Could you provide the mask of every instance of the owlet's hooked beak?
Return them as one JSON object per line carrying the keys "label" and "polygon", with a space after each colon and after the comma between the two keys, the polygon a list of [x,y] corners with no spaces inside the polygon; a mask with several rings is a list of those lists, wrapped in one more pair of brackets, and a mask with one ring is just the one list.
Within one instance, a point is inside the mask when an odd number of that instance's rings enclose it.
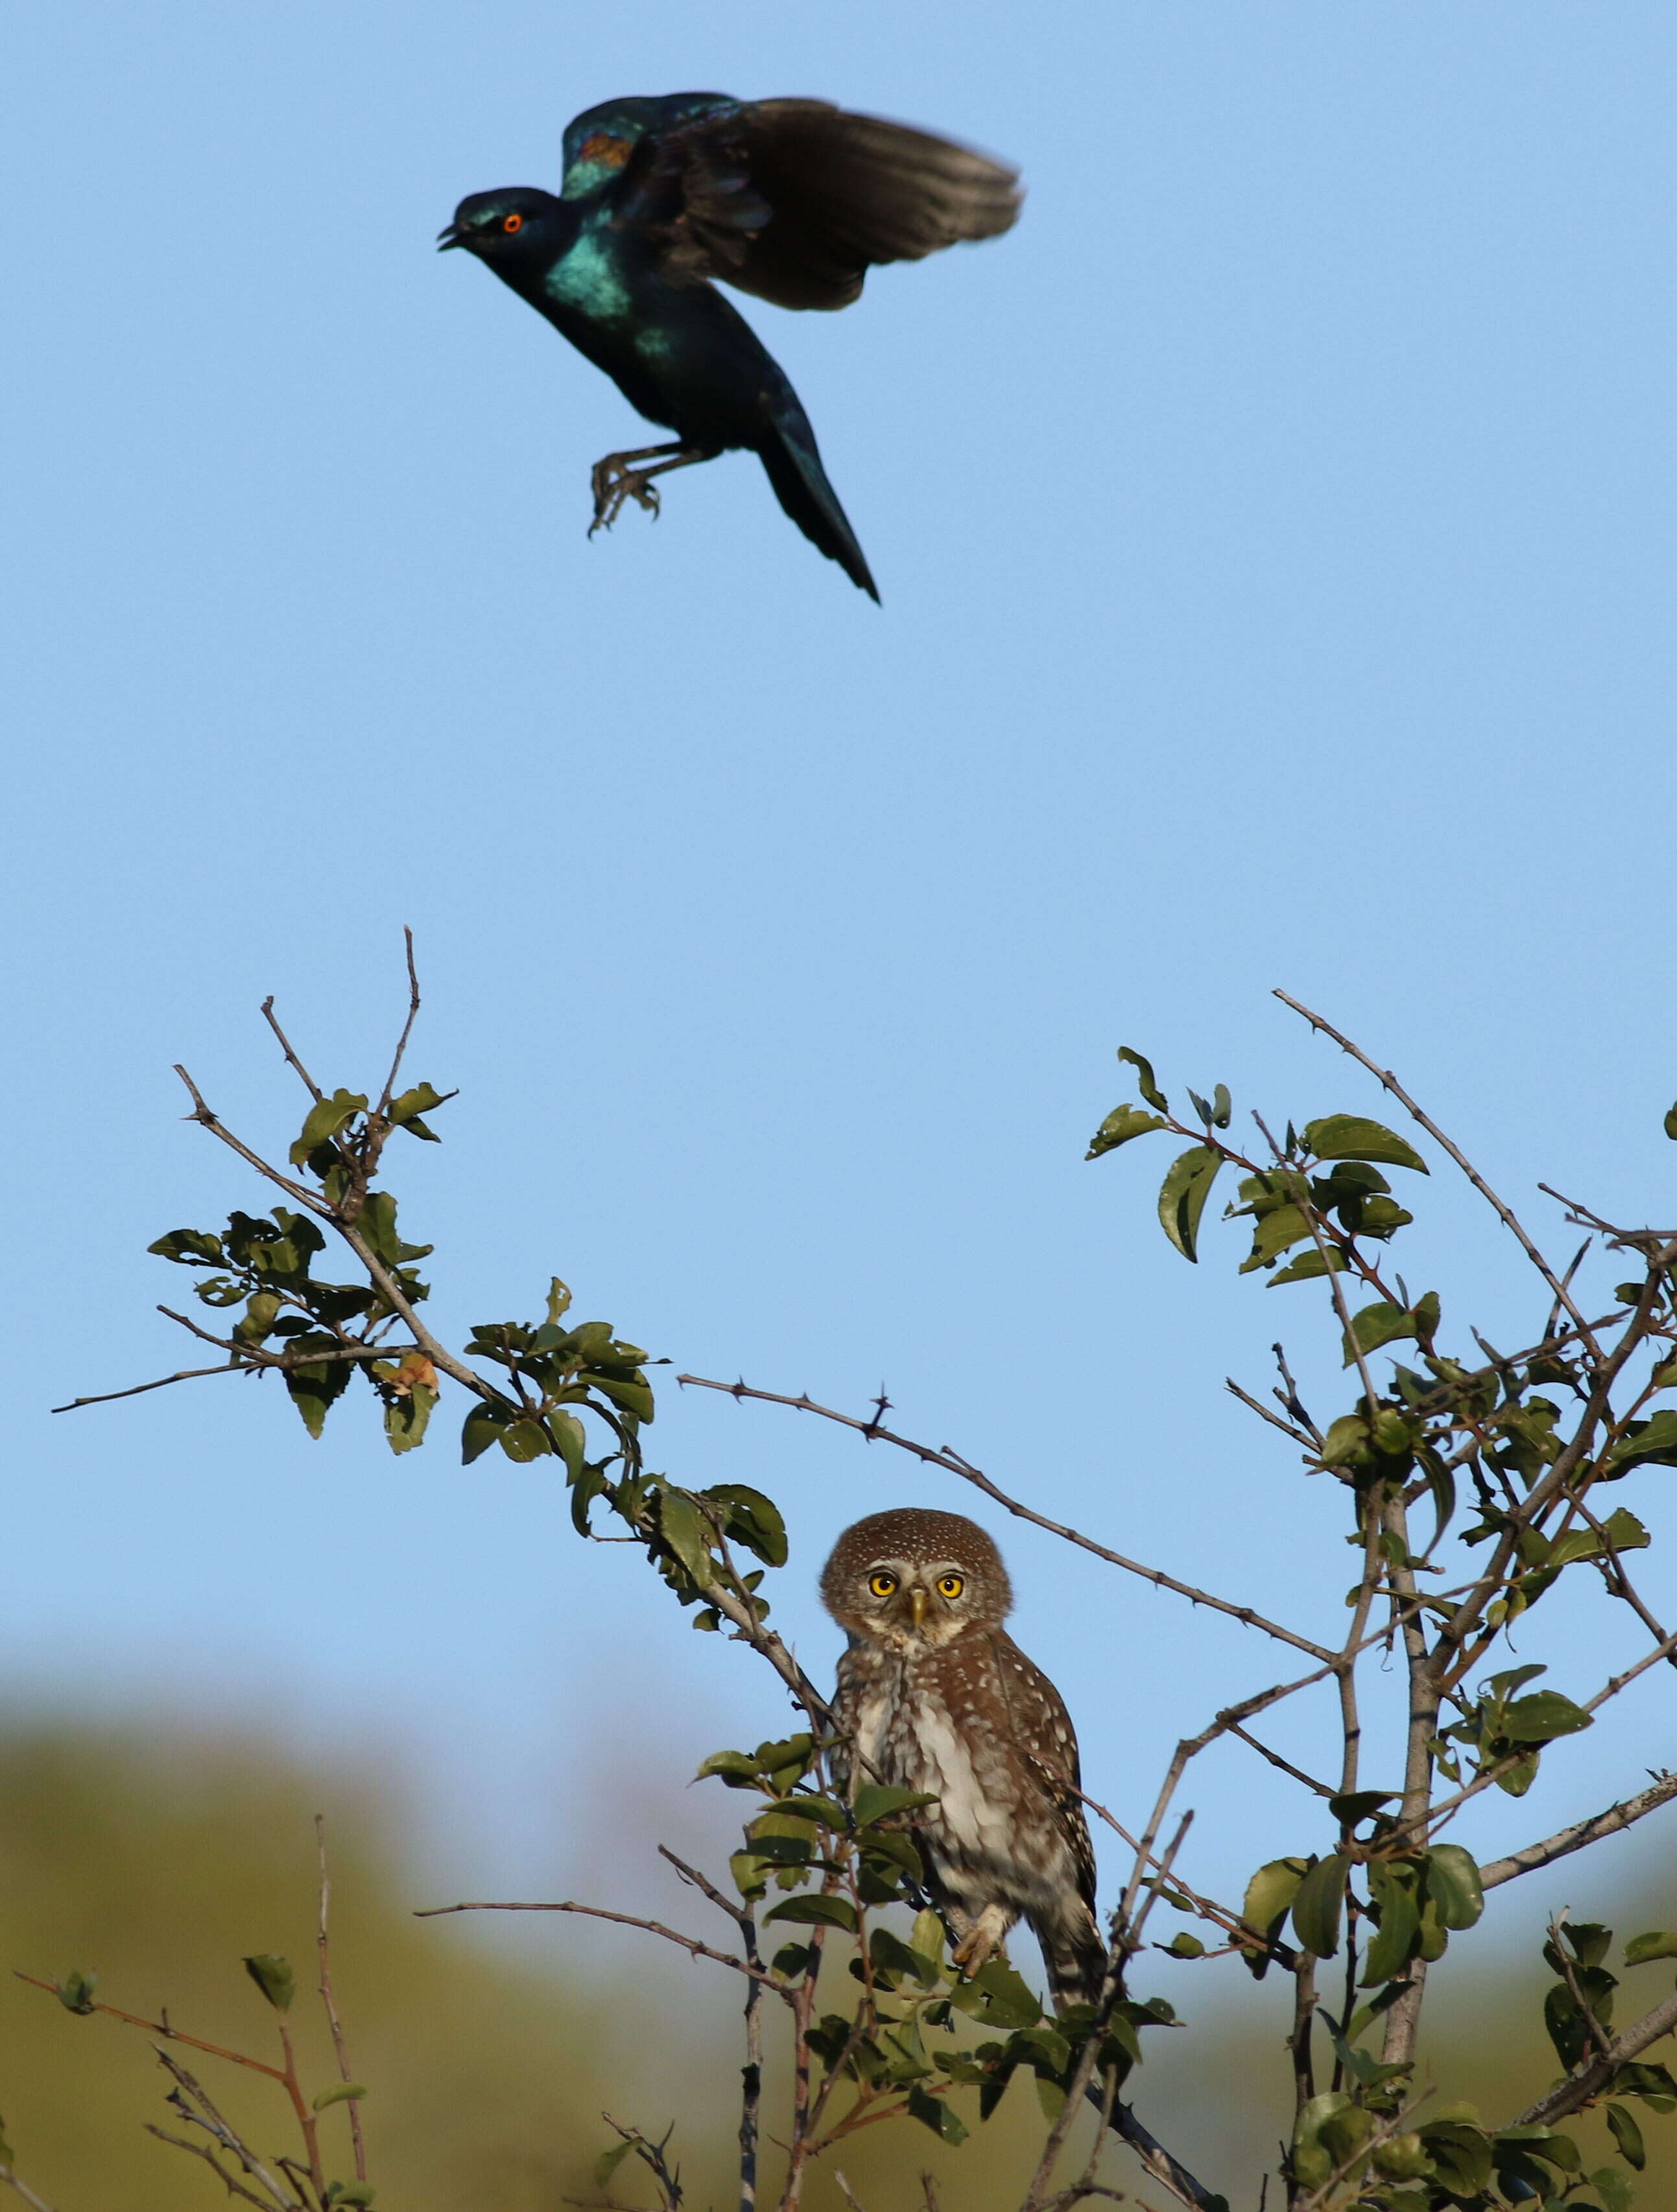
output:
{"label": "owlet's hooked beak", "polygon": [[915,1584],[908,1593],[912,1627],[917,1632],[922,1629],[929,1606],[929,1594],[922,1585]]}

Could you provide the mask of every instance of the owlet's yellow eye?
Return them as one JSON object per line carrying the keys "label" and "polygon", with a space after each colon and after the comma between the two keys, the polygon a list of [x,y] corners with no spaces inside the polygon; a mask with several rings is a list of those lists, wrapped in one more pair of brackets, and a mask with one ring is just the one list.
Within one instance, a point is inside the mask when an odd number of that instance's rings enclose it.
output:
{"label": "owlet's yellow eye", "polygon": [[947,1600],[954,1600],[959,1598],[964,1589],[964,1577],[957,1574],[950,1574],[940,1578],[937,1586],[940,1595]]}
{"label": "owlet's yellow eye", "polygon": [[879,1571],[870,1577],[869,1583],[869,1591],[876,1598],[883,1599],[891,1596],[898,1587],[898,1577],[887,1571]]}
{"label": "owlet's yellow eye", "polygon": [[523,228],[524,217],[517,213],[509,213],[503,219],[501,227],[505,234],[516,234]]}

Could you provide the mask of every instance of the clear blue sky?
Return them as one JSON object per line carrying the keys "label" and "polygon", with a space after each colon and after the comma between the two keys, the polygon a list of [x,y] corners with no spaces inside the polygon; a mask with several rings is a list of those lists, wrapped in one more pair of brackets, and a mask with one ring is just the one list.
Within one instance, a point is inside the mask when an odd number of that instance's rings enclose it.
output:
{"label": "clear blue sky", "polygon": [[[375,1073],[400,1009],[400,924],[416,927],[427,1000],[413,1071],[463,1092],[403,1167],[408,1233],[435,1242],[440,1326],[531,1311],[556,1270],[594,1314],[679,1364],[861,1404],[884,1377],[906,1426],[1123,1548],[1330,1634],[1349,1565],[1323,1494],[1220,1388],[1230,1370],[1259,1386],[1280,1328],[1321,1378],[1319,1291],[1232,1279],[1233,1230],[1187,1269],[1152,1218],[1159,1157],[1081,1161],[1133,1041],[1173,1080],[1299,1116],[1378,1100],[1267,994],[1281,983],[1339,1018],[1408,1079],[1559,1246],[1539,1176],[1640,1218],[1671,1210],[1673,534],[1674,17],[1659,5],[897,7],[555,9],[511,5],[36,9],[11,30],[7,155],[10,702],[11,1479],[0,1664],[14,1705],[270,1723],[324,1759],[346,1744],[411,1763],[435,1814],[439,1882],[651,1893],[634,1856],[601,1844],[614,1803],[649,1837],[713,1816],[662,1778],[780,1721],[766,1680],[663,1607],[631,1554],[578,1545],[545,1469],[387,1455],[360,1402],[312,1447],[277,1393],[221,1380],[51,1421],[48,1404],[183,1364],[183,1342],[151,1310],[187,1287],[143,1245],[257,1195],[231,1159],[179,1121],[179,1057],[236,1128],[282,1147],[300,1107],[256,1013],[268,992],[324,1078]],[[817,94],[942,127],[1018,161],[1031,195],[1012,237],[875,276],[839,318],[748,310],[799,387],[885,597],[876,610],[796,536],[746,456],[676,479],[663,514],[586,541],[588,465],[639,431],[616,392],[481,270],[431,244],[463,191],[554,177],[565,119],[606,95],[693,87]],[[1035,1535],[1004,1530],[1024,1641],[1069,1690],[1096,1792],[1136,1815],[1177,1734],[1274,1672],[1270,1650]],[[819,1670],[836,1650],[811,1584],[836,1529],[890,1502],[968,1503],[950,1483],[810,1422],[664,1390],[654,1456],[682,1480],[758,1480],[784,1503],[796,1546],[775,1615]],[[1496,1336],[1541,1316],[1506,1238],[1437,1177],[1404,1270]],[[1237,1749],[1197,1782],[1202,1877],[1225,1888],[1302,1836],[1286,1786]],[[1668,1676],[1479,1836],[1512,1842],[1635,1784]],[[1600,1601],[1556,1656],[1555,1685],[1588,1690],[1637,1642]],[[1656,1553],[1649,1591],[1677,1610],[1677,1582]]]}

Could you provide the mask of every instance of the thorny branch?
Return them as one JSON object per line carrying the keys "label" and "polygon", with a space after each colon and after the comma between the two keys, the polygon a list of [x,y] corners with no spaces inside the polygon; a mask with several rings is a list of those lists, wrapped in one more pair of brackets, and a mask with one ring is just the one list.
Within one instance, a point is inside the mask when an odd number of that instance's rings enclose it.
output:
{"label": "thorny branch", "polygon": [[790,2004],[795,2003],[794,1993],[766,1968],[720,1951],[654,1920],[627,1915],[575,1902],[469,1901],[442,1907],[416,1910],[413,1917],[426,1918],[470,1911],[489,1911],[554,1912],[573,1914],[636,1928],[653,1934],[687,1950],[693,1957],[707,1959],[762,1983]]}
{"label": "thorny branch", "polygon": [[1009,1496],[973,1465],[947,1447],[935,1449],[882,1427],[877,1419],[862,1419],[816,1402],[805,1393],[797,1396],[684,1373],[676,1376],[678,1385],[716,1390],[735,1398],[777,1404],[815,1415],[855,1431],[869,1442],[881,1441],[900,1448],[925,1463],[939,1466],[973,1485],[1010,1514],[1152,1583],[1235,1619],[1311,1656],[1325,1660],[1332,1656],[1323,1647],[1268,1620],[1252,1608],[1227,1601],[1112,1551],[1065,1524],[1056,1522]]}

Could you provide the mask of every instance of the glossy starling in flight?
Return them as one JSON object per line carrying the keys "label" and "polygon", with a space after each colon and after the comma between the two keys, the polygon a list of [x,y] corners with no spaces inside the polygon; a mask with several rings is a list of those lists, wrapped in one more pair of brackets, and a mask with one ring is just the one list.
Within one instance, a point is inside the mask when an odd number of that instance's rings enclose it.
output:
{"label": "glossy starling in flight", "polygon": [[614,100],[578,115],[565,131],[561,195],[524,186],[472,195],[461,203],[439,245],[471,251],[610,377],[642,416],[675,432],[674,442],[610,454],[593,469],[594,527],[611,525],[627,499],[657,513],[656,477],[737,447],[757,453],[785,514],[863,590],[879,598],[863,555],[824,471],[809,422],[786,376],[711,278],[789,308],[839,309],[858,297],[869,265],[923,257],[957,241],[999,235],[1014,223],[1020,203],[1014,171],[929,133],[801,98],[744,102],[715,93]]}

